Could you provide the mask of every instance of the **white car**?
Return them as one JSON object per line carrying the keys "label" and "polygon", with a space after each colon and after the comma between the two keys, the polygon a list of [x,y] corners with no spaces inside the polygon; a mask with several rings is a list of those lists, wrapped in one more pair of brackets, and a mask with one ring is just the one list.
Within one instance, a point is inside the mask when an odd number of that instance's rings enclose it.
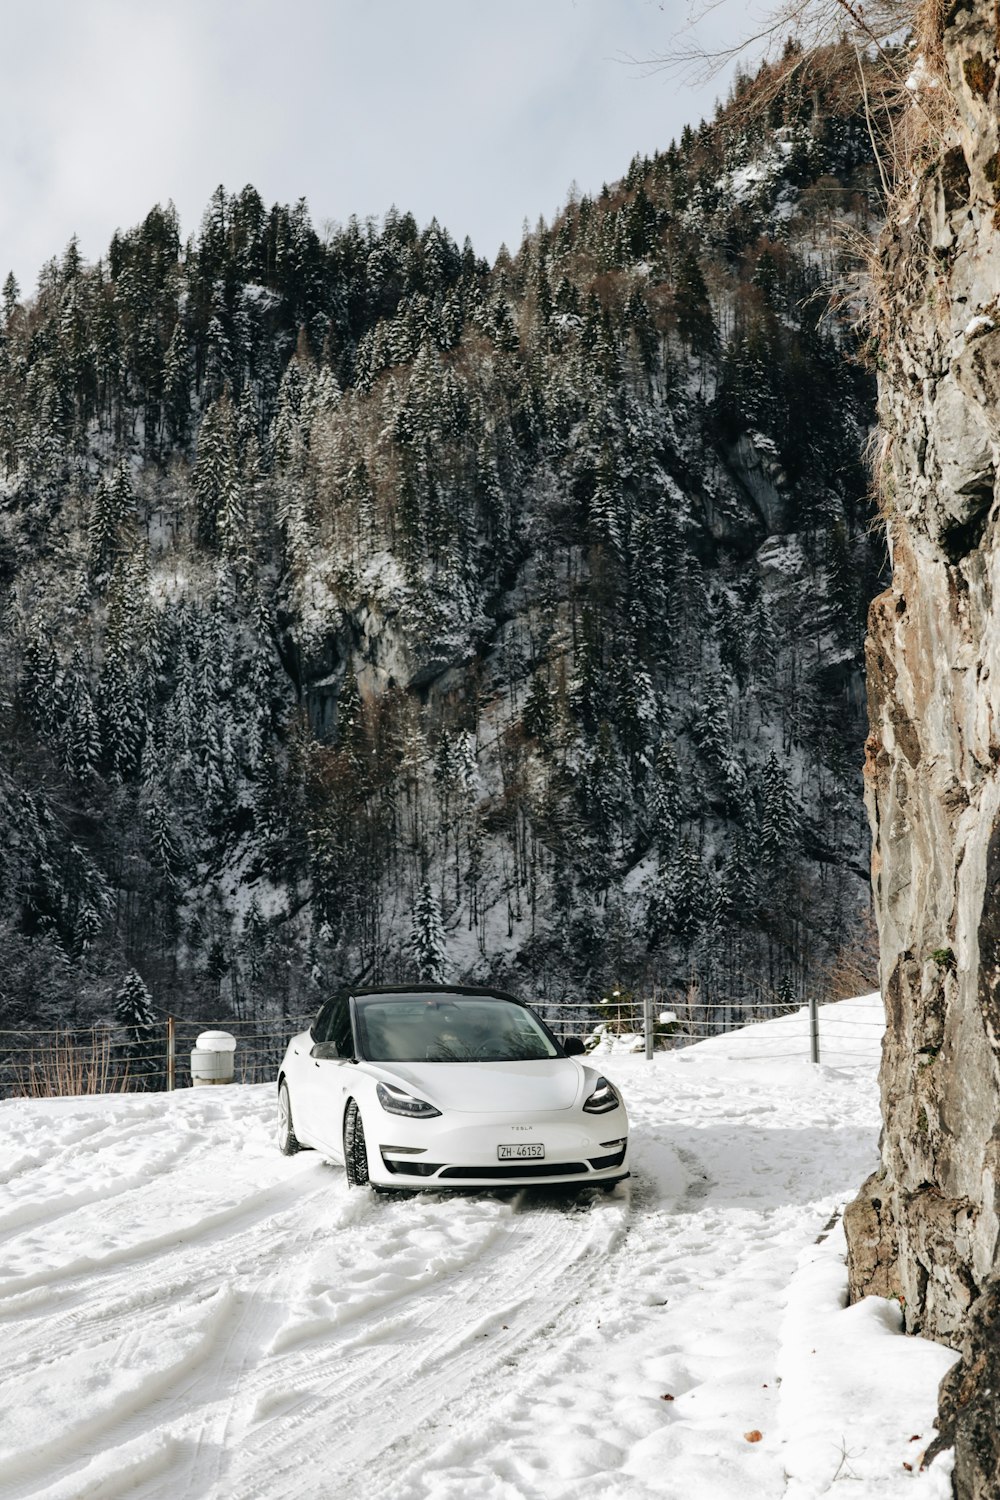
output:
{"label": "white car", "polygon": [[292,1037],[278,1074],[278,1145],[286,1155],[308,1146],[345,1165],[348,1184],[386,1189],[430,1189],[561,1184],[613,1186],[629,1175],[627,1110],[616,1088],[583,1058],[579,1039],[562,1045],[527,1005],[496,990],[414,985],[405,987],[356,989],[326,1003],[309,1031]]}

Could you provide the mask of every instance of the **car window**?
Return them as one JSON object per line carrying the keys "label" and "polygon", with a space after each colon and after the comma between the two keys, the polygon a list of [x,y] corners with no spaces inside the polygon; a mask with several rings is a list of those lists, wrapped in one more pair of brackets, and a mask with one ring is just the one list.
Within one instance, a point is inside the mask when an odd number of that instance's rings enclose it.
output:
{"label": "car window", "polygon": [[352,1057],[354,1052],[348,996],[336,996],[322,1008],[313,1027],[313,1037],[316,1042],[335,1043],[339,1057]]}
{"label": "car window", "polygon": [[521,1006],[498,998],[425,994],[362,998],[357,1001],[362,1055],[373,1061],[427,1061],[444,1062],[537,1060],[559,1056],[558,1050],[531,1012]]}

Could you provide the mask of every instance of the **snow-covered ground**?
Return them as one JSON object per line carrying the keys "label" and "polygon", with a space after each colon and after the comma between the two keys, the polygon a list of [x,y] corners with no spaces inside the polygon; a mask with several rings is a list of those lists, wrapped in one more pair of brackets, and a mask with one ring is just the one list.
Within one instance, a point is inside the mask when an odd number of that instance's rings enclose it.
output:
{"label": "snow-covered ground", "polygon": [[941,1347],[900,1336],[897,1307],[873,1298],[846,1310],[841,1208],[876,1162],[878,998],[824,1008],[824,1064],[808,1063],[804,1017],[785,1018],[654,1059],[616,1055],[606,1065],[626,1093],[633,1121],[634,1179],[609,1196],[542,1191],[387,1199],[346,1189],[340,1172],[309,1152],[287,1160],[272,1146],[272,1089],[263,1085],[146,1096],[0,1102],[0,1495],[190,1500],[313,1497],[324,1500],[576,1500],[580,1496],[736,1500],[949,1495],[946,1458],[920,1476],[919,1457],[931,1437],[937,1383],[953,1357]]}

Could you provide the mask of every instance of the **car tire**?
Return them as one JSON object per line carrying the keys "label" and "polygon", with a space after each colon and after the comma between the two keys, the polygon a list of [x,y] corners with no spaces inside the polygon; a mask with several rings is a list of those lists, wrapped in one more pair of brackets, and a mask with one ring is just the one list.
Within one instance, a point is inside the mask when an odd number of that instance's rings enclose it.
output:
{"label": "car tire", "polygon": [[278,1097],[278,1112],[277,1141],[279,1149],[285,1156],[290,1156],[303,1149],[295,1134],[289,1092],[284,1079],[279,1086]]}
{"label": "car tire", "polygon": [[352,1099],[348,1103],[344,1123],[344,1160],[348,1187],[365,1187],[370,1185],[367,1151],[363,1123],[356,1101]]}

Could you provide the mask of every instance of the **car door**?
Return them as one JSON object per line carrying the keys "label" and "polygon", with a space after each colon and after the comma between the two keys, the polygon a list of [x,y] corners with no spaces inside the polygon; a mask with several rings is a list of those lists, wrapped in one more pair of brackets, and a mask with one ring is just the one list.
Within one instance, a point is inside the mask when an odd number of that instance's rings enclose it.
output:
{"label": "car door", "polygon": [[296,1058],[299,1080],[298,1119],[307,1138],[340,1159],[342,1155],[341,1125],[344,1090],[344,1070],[352,1065],[354,1054],[348,995],[341,995],[328,1002],[321,1010],[305,1042],[302,1055]]}

